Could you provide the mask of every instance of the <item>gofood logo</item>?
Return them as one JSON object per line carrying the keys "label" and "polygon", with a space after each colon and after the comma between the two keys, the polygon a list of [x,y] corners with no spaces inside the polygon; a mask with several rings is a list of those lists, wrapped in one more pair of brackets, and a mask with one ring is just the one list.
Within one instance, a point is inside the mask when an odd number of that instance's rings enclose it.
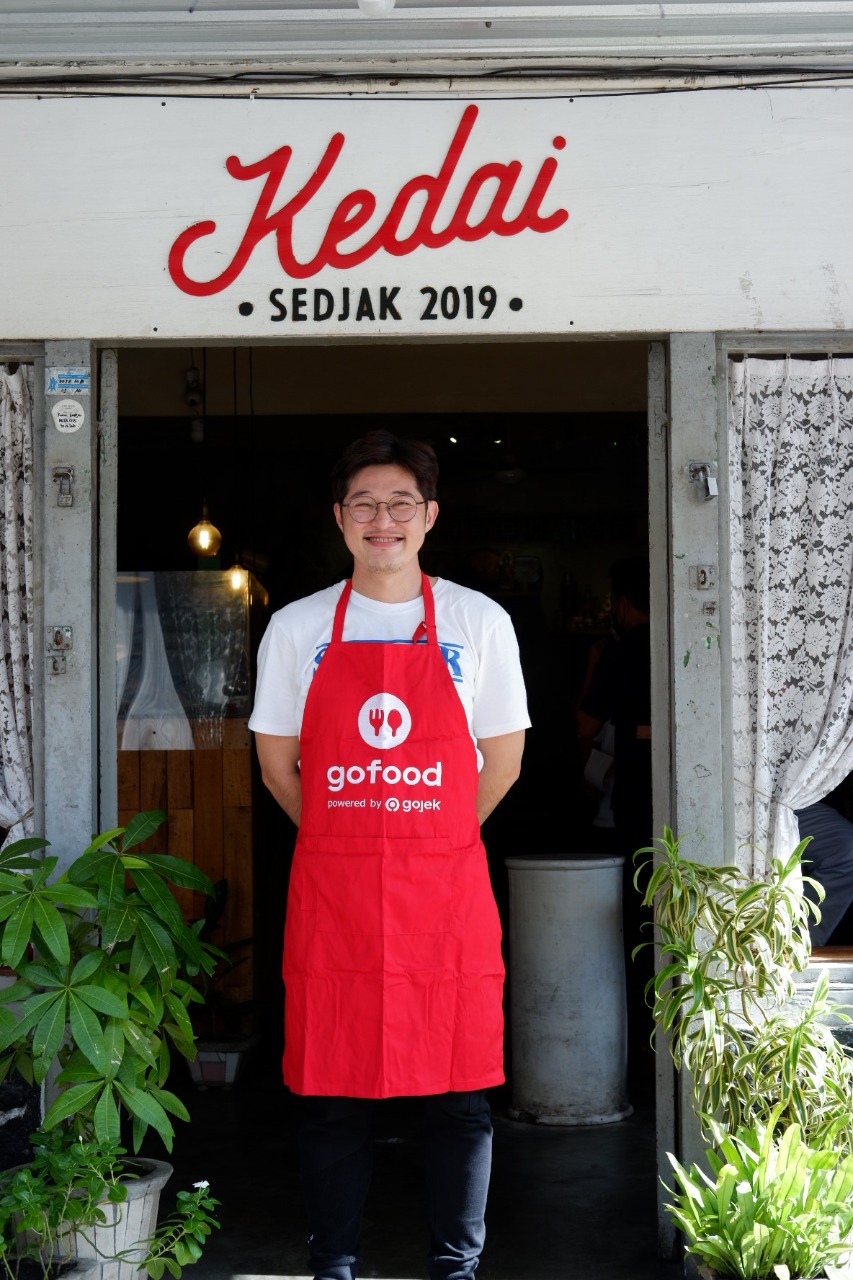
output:
{"label": "gofood logo", "polygon": [[401,745],[407,738],[411,730],[412,724],[411,714],[405,704],[398,698],[386,691],[371,696],[361,707],[358,717],[358,729],[363,741],[369,746],[382,750],[392,749]]}
{"label": "gofood logo", "polygon": [[[388,786],[415,786],[419,784],[436,788],[441,787],[442,775],[441,760],[423,770],[413,765],[402,767],[392,764],[385,764],[380,757],[366,764],[332,765],[327,769],[327,781],[330,792],[340,792],[346,784],[355,787],[363,785],[376,786],[381,782]],[[411,714],[404,702],[390,693],[382,692],[372,696],[363,703],[358,715],[358,731],[365,744],[379,751],[386,751],[402,745],[409,736],[412,726]],[[386,801],[386,807],[393,811],[401,806],[407,811],[416,801],[400,802],[390,796]],[[416,803],[437,808],[439,801]],[[363,801],[346,801],[347,805],[365,805]]]}

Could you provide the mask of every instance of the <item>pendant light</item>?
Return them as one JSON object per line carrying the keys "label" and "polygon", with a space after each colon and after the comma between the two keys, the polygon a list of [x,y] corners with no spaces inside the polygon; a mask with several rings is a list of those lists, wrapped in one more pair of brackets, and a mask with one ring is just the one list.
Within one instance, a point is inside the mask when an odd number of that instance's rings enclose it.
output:
{"label": "pendant light", "polygon": [[238,559],[227,572],[230,587],[236,594],[245,590],[248,582],[248,572],[242,565]]}
{"label": "pendant light", "polygon": [[[244,592],[248,585],[248,572],[242,565],[240,540],[243,530],[242,497],[245,487],[242,483],[237,486],[237,494],[235,527],[236,555],[235,561],[227,571],[228,581],[232,591],[236,594]],[[237,347],[232,347],[232,421],[234,433],[234,457],[243,459],[243,452],[240,448],[240,435],[238,417],[237,372]]]}
{"label": "pendant light", "polygon": [[203,558],[210,558],[217,554],[221,546],[222,536],[219,530],[208,518],[208,509],[206,501],[203,505],[202,518],[190,531],[187,539],[190,550],[197,556]]}
{"label": "pendant light", "polygon": [[[187,385],[186,396],[187,406],[194,415],[190,424],[190,437],[194,446],[200,447],[202,483],[206,485],[207,462],[206,449],[206,398],[207,382],[206,349],[202,350],[202,374],[195,365],[194,352],[190,353],[191,365],[186,374]],[[203,502],[202,519],[192,527],[187,536],[188,547],[198,558],[214,558],[218,553],[222,543],[222,536],[219,530],[208,518],[208,508],[206,498]]]}

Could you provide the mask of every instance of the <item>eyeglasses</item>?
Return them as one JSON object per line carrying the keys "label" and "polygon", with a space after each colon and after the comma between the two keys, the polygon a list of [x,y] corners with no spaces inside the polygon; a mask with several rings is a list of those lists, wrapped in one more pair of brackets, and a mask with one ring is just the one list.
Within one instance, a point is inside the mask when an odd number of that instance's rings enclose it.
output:
{"label": "eyeglasses", "polygon": [[367,498],[361,498],[351,503],[342,503],[341,506],[349,510],[350,515],[354,522],[361,524],[369,523],[375,519],[381,506],[386,506],[389,515],[393,521],[401,523],[410,522],[414,517],[420,505],[427,505],[425,500],[419,502],[409,498],[400,497],[385,501],[378,501]]}

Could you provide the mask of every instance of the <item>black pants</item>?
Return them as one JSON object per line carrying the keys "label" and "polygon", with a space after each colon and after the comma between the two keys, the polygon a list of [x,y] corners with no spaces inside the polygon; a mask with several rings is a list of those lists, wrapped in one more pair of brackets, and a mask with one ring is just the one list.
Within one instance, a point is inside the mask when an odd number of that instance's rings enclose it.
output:
{"label": "black pants", "polygon": [[[825,890],[826,896],[821,906],[821,920],[817,924],[810,918],[809,930],[813,947],[825,945],[853,902],[853,824],[828,804],[818,802],[796,812],[801,839],[811,835],[812,840],[803,854],[803,873],[818,881]],[[814,900],[813,890],[806,886],[805,893]]]}
{"label": "black pants", "polygon": [[[309,1225],[309,1256],[316,1280],[356,1280],[361,1222],[372,1170],[373,1099],[311,1096],[300,1099],[301,1113],[299,1137],[303,1184]],[[491,1164],[492,1125],[489,1105],[483,1091],[438,1094],[424,1097],[424,1156],[431,1241],[427,1267],[430,1280],[467,1280],[475,1274],[485,1237],[484,1219]]]}

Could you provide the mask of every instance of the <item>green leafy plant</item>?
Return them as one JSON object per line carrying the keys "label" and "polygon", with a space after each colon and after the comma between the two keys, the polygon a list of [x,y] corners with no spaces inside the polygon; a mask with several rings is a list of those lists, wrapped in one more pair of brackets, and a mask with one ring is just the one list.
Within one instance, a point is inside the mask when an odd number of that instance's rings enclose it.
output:
{"label": "green leafy plant", "polygon": [[[667,1209],[685,1236],[687,1250],[719,1275],[749,1280],[810,1278],[826,1272],[853,1248],[853,1063],[833,1035],[826,1016],[846,1017],[830,1004],[828,975],[823,972],[808,1003],[795,1001],[795,974],[807,968],[811,952],[808,930],[809,911],[820,911],[802,895],[801,856],[808,842],[804,840],[787,860],[774,860],[766,880],[750,881],[734,866],[715,867],[685,859],[670,828],[656,846],[637,850],[635,884],[644,883],[644,903],[654,909],[662,964],[646,988],[657,1028],[665,1037],[676,1066],[690,1072],[694,1109],[709,1147],[705,1154],[711,1175],[695,1164],[688,1170],[669,1154],[677,1185]],[[812,880],[819,901],[824,891]]]}
{"label": "green leafy plant", "polygon": [[759,1280],[774,1274],[789,1274],[804,1280],[824,1274],[826,1268],[849,1253],[853,1218],[853,1154],[842,1156],[825,1147],[813,1148],[804,1143],[799,1125],[791,1124],[775,1137],[775,1116],[766,1123],[758,1122],[731,1135],[714,1125],[715,1148],[707,1153],[711,1177],[695,1163],[688,1171],[670,1154],[678,1190],[667,1208],[687,1239],[687,1251],[720,1275]]}
{"label": "green leafy plant", "polygon": [[[34,1153],[31,1163],[0,1174],[0,1264],[8,1280],[20,1280],[22,1271],[47,1279],[73,1261],[78,1232],[98,1254],[91,1227],[108,1222],[104,1204],[120,1205],[126,1202],[129,1171],[122,1161],[125,1149],[79,1139],[68,1143],[60,1131],[32,1134]],[[218,1202],[210,1195],[208,1182],[198,1182],[192,1191],[178,1191],[175,1211],[159,1225],[151,1237],[112,1257],[120,1259],[127,1255],[154,1280],[160,1280],[166,1269],[177,1280],[184,1266],[200,1259],[206,1238],[219,1223],[213,1215]]]}
{"label": "green leafy plant", "polygon": [[209,1193],[209,1184],[205,1181],[195,1183],[192,1191],[181,1190],[177,1195],[175,1211],[159,1225],[156,1233],[147,1242],[146,1256],[139,1265],[146,1268],[152,1280],[160,1280],[166,1269],[177,1280],[181,1275],[182,1267],[198,1261],[202,1255],[203,1247],[213,1228],[219,1226],[219,1221],[212,1216],[219,1202]]}
{"label": "green leafy plant", "polygon": [[202,939],[209,942],[216,936],[222,963],[218,963],[211,975],[203,974],[199,984],[204,1000],[192,1015],[193,1025],[200,1043],[244,1040],[251,1036],[254,1002],[250,999],[234,999],[224,985],[231,974],[250,959],[253,937],[230,940],[219,940],[228,901],[228,881],[223,878],[214,884],[214,896],[206,902],[200,933]]}
{"label": "green leafy plant", "polygon": [[183,1103],[165,1087],[171,1064],[170,1046],[191,1060],[196,1051],[188,1005],[204,1000],[190,980],[201,972],[211,973],[220,953],[185,923],[168,881],[206,894],[213,890],[208,877],[191,863],[167,855],[142,853],[138,846],[165,820],[161,811],[138,814],[128,825],[102,834],[59,876],[51,880],[58,859],[31,855],[48,843],[37,838],[18,841],[0,852],[0,962],[14,972],[15,980],[0,993],[0,1079],[14,1066],[27,1080],[41,1083],[55,1064],[61,1067],[56,1083],[65,1087],[44,1116],[45,1130],[66,1122],[75,1135],[118,1143],[122,1106],[133,1119],[133,1148],[137,1151],[148,1126],[155,1128],[169,1151],[175,1134],[169,1117],[189,1118]]}
{"label": "green leafy plant", "polygon": [[[823,972],[807,1005],[796,1004],[794,975],[809,966],[808,912],[818,910],[801,893],[800,861],[807,842],[803,841],[786,861],[774,860],[767,880],[749,882],[737,868],[710,866],[683,858],[673,833],[666,827],[657,848],[639,849],[637,879],[645,880],[644,903],[654,908],[662,963],[647,989],[657,1027],[666,1033],[675,1064],[691,1073],[695,1109],[706,1135],[715,1119],[730,1133],[755,1121],[767,1124],[773,1115],[779,1129],[798,1123],[808,1144],[832,1144],[845,1151],[853,1148],[853,1064],[825,1021],[830,1011],[847,1018],[830,1005],[828,975]],[[650,869],[647,854],[654,854],[657,862]],[[823,889],[811,880],[819,899]]]}
{"label": "green leafy plant", "polygon": [[[0,992],[0,1079],[15,1069],[30,1083],[48,1082],[54,1095],[35,1138],[34,1163],[0,1182],[0,1191],[13,1201],[5,1215],[0,1198],[4,1264],[21,1243],[18,1223],[27,1223],[25,1235],[39,1237],[40,1256],[48,1257],[66,1233],[100,1221],[98,1203],[121,1202],[121,1178],[128,1175],[128,1163],[120,1143],[123,1115],[128,1118],[134,1152],[150,1127],[172,1149],[175,1119],[190,1120],[183,1102],[167,1087],[173,1049],[191,1061],[196,1051],[189,1006],[204,1000],[197,988],[198,977],[211,974],[223,953],[200,936],[202,925],[186,925],[171,884],[206,894],[213,893],[209,877],[184,859],[143,851],[140,846],[166,819],[160,810],[137,814],[128,824],[99,835],[67,869],[57,874],[58,858],[37,855],[49,843],[37,837],[18,841],[0,851],[0,960],[13,980]],[[194,1227],[172,1225],[173,1247],[167,1248],[160,1236],[151,1261],[170,1267],[191,1260],[210,1200],[187,1193],[195,1207],[179,1199]]]}
{"label": "green leafy plant", "polygon": [[117,1164],[122,1148],[78,1140],[67,1144],[60,1132],[32,1134],[33,1158],[29,1164],[0,1173],[0,1261],[6,1276],[16,1277],[23,1268],[45,1276],[69,1262],[74,1250],[74,1228],[105,1220],[102,1203],[122,1203],[127,1197],[126,1185],[120,1180]]}

